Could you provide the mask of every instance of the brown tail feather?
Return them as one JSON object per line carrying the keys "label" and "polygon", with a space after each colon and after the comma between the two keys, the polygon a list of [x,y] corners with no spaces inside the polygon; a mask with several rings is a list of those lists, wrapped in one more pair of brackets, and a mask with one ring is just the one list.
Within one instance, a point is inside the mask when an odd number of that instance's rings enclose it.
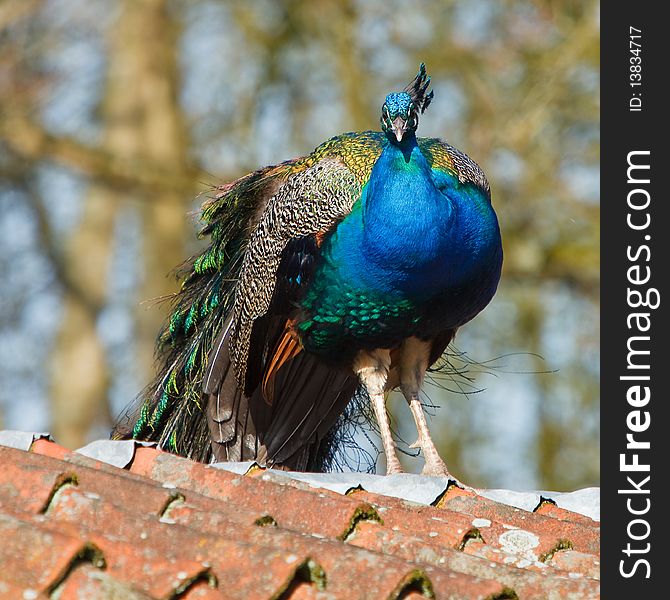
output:
{"label": "brown tail feather", "polygon": [[358,385],[358,381],[353,371],[325,365],[312,356],[301,352],[284,363],[275,376],[274,400],[271,411],[271,419],[263,433],[262,440],[266,443],[269,461],[274,464],[285,465],[298,469],[305,469],[312,455],[351,399]]}
{"label": "brown tail feather", "polygon": [[214,460],[221,461],[253,460],[295,470],[304,470],[314,459],[320,442],[326,435],[355,392],[358,382],[352,371],[323,364],[314,357],[303,352],[297,339],[291,332],[290,322],[285,322],[283,334],[279,338],[262,379],[248,398],[241,390],[232,367],[229,351],[228,329],[224,326],[222,333],[215,343],[209,370],[203,388],[207,400],[207,416]]}

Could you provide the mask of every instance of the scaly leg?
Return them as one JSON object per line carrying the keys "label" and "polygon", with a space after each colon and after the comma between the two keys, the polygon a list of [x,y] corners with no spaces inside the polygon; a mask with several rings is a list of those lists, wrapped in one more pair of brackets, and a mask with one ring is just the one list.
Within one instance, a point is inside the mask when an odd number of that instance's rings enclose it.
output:
{"label": "scaly leg", "polygon": [[431,438],[422,406],[417,395],[413,395],[408,401],[417,427],[418,435],[417,442],[411,447],[420,447],[425,459],[425,463],[421,473],[424,475],[437,476],[443,476],[451,479],[455,479],[450,473],[446,465],[440,456]]}
{"label": "scaly leg", "polygon": [[387,475],[399,473],[403,471],[396,453],[396,445],[392,436],[385,403],[385,389],[391,362],[389,350],[380,349],[372,351],[360,351],[354,363],[354,370],[367,390],[378,422],[387,465],[386,471]]}
{"label": "scaly leg", "polygon": [[443,476],[454,479],[449,472],[446,465],[439,455],[437,450],[431,438],[423,409],[419,399],[419,394],[428,365],[431,347],[431,343],[410,336],[403,344],[400,365],[400,388],[408,403],[416,425],[419,439],[410,447],[420,448],[424,457],[425,463],[422,471],[422,475]]}

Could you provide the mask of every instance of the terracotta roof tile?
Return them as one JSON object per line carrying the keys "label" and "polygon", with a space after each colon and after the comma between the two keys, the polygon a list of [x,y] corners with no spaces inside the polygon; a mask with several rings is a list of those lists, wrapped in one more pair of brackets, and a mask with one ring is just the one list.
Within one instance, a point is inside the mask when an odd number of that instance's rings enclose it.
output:
{"label": "terracotta roof tile", "polygon": [[67,449],[53,442],[46,438],[39,438],[33,442],[30,448],[30,451],[57,459],[62,459],[70,453]]}
{"label": "terracotta roof tile", "polygon": [[451,486],[433,507],[359,490],[343,495],[268,471],[253,469],[243,475],[192,462],[151,448],[137,447],[127,469],[120,469],[67,450],[44,438],[33,441],[30,452],[0,447],[0,538],[8,541],[0,546],[0,579],[0,598],[57,597],[61,600],[119,598],[141,600],[164,598],[195,600],[220,598],[317,600],[395,598],[444,598],[502,600],[506,598],[582,599],[599,598],[599,523],[542,501],[534,512],[520,510]]}
{"label": "terracotta roof tile", "polygon": [[541,498],[540,502],[533,512],[537,514],[557,519],[563,521],[572,521],[586,526],[599,528],[599,523],[584,515],[578,514],[557,506],[553,500],[545,498]]}
{"label": "terracotta roof tile", "polygon": [[181,595],[179,600],[220,600],[222,596],[222,591],[211,585],[211,584],[205,581],[199,581]]}
{"label": "terracotta roof tile", "polygon": [[8,583],[15,588],[21,586],[28,591],[28,596],[47,593],[52,591],[66,577],[73,566],[83,561],[94,563],[98,567],[105,565],[101,552],[91,543],[65,532],[54,531],[38,522],[25,522],[12,516],[2,513],[0,520],[0,563],[3,567],[3,576],[10,576]]}
{"label": "terracotta roof tile", "polygon": [[[463,538],[457,546],[443,545],[439,535],[413,536],[401,531],[398,527],[382,527],[367,523],[361,523],[347,542],[384,553],[391,553],[409,560],[420,560],[425,563],[448,568],[482,578],[495,579],[514,589],[523,597],[529,597],[527,593],[540,591],[548,594],[556,582],[543,576],[550,572],[554,575],[566,575],[553,569],[553,564],[542,563],[537,560],[530,560],[527,556],[508,553],[482,541],[481,537]],[[565,582],[563,589],[579,595],[593,593],[595,598],[599,586],[595,581],[577,582]],[[535,578],[525,571],[532,570],[542,573]],[[591,577],[597,577],[597,572],[589,565]],[[395,499],[385,498],[390,503],[403,503]],[[366,497],[372,501],[371,495],[366,493]],[[380,510],[380,514],[385,515],[386,511]],[[594,559],[591,555],[582,555]],[[523,570],[516,568],[520,565]]]}
{"label": "terracotta roof tile", "polygon": [[[588,526],[582,522],[577,522],[576,518],[559,520],[545,513],[532,513],[488,499],[465,490],[452,486],[439,501],[437,507],[451,510],[469,515],[480,521],[483,519],[526,530],[540,537],[540,553],[544,553],[550,550],[561,539],[569,541],[573,548],[594,554],[599,554],[600,527],[592,520]],[[561,509],[562,516],[575,514]]]}
{"label": "terracotta roof tile", "polygon": [[58,589],[58,600],[87,600],[109,598],[117,598],[127,600],[152,600],[150,596],[119,581],[109,574],[88,564],[74,569]]}
{"label": "terracotta roof tile", "polygon": [[272,516],[277,523],[286,528],[334,538],[343,539],[359,519],[376,519],[377,515],[369,504],[338,495],[326,490],[310,491],[287,486],[278,486],[259,477],[248,477],[214,468],[149,448],[138,448],[135,455],[141,457],[141,461],[134,460],[130,472],[141,474],[165,485],[171,485],[219,500],[232,501],[249,509]]}
{"label": "terracotta roof tile", "polygon": [[553,556],[549,562],[551,566],[569,573],[577,574],[589,578],[596,579],[600,578],[600,560],[593,555],[569,550],[562,552],[558,552]]}

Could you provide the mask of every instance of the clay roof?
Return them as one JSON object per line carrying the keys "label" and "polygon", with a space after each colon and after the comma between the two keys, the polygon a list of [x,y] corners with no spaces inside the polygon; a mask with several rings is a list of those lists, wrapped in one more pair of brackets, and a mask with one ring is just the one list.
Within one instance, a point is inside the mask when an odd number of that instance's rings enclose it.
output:
{"label": "clay roof", "polygon": [[0,599],[52,598],[62,600],[87,599],[291,599],[482,598],[586,599],[599,597],[599,523],[543,498],[531,512],[449,485],[429,506],[355,487],[344,494],[311,485],[280,472],[253,467],[242,474],[200,464],[148,447],[130,444],[123,469],[69,450],[38,436],[23,450],[0,445]]}

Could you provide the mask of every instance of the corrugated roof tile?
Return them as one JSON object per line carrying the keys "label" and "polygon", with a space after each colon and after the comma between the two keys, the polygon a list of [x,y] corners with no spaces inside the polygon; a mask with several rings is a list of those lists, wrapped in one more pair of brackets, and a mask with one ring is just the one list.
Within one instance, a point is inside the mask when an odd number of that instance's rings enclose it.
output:
{"label": "corrugated roof tile", "polygon": [[592,555],[570,550],[565,550],[567,551],[556,553],[548,563],[552,566],[568,573],[576,573],[588,578],[596,579],[600,579],[600,562],[598,558]]}
{"label": "corrugated roof tile", "polygon": [[20,451],[7,449],[0,447],[0,462],[4,465],[0,472],[0,508],[6,508],[20,507],[24,512],[39,513],[46,511],[51,499],[61,487],[77,482],[73,469],[63,469],[62,462],[54,466],[39,465],[35,468],[25,463],[17,463],[11,460],[11,457]]}
{"label": "corrugated roof tile", "polygon": [[[550,516],[536,512],[532,513],[494,501],[452,486],[438,502],[437,507],[473,516],[473,522],[491,521],[493,525],[500,522],[506,529],[510,526],[536,535],[539,539],[538,553],[543,554],[549,552],[561,539],[569,542],[575,549],[592,554],[599,554],[600,531],[598,525],[591,520],[592,525],[566,519],[560,521]],[[562,515],[574,514],[562,509]],[[499,538],[505,532],[495,531]]]}
{"label": "corrugated roof tile", "polygon": [[179,600],[221,600],[224,594],[222,590],[218,589],[208,582],[200,580],[179,596]]}
{"label": "corrugated roof tile", "polygon": [[570,521],[581,524],[588,527],[593,527],[599,529],[599,523],[595,521],[587,516],[576,513],[557,506],[555,502],[549,498],[542,498],[534,511],[535,514],[541,515],[564,521]]}
{"label": "corrugated roof tile", "polygon": [[[527,572],[532,563],[526,558],[504,553],[478,540],[473,540],[467,543],[463,551],[442,546],[436,542],[417,537],[410,537],[397,531],[371,523],[362,523],[346,542],[380,552],[392,554],[408,560],[414,560],[485,579],[493,579],[501,582],[510,589],[514,589],[521,597],[528,597],[527,592],[541,590],[547,594],[556,584],[545,576],[549,571],[556,575],[564,575],[544,564],[536,566],[536,575]],[[586,597],[584,593],[596,593],[597,583],[569,581],[565,588],[578,597]],[[477,546],[477,551],[473,552],[473,546]]]}
{"label": "corrugated roof tile", "polygon": [[152,600],[152,597],[119,581],[109,574],[88,565],[84,565],[75,569],[71,573],[53,593],[60,600],[105,600],[109,599],[138,600]]}
{"label": "corrugated roof tile", "polygon": [[261,478],[240,475],[194,462],[150,448],[138,448],[136,455],[144,456],[140,462],[134,461],[130,472],[139,473],[165,485],[171,485],[219,500],[233,501],[260,514],[269,514],[283,527],[329,537],[343,539],[360,519],[376,519],[376,513],[368,503],[358,501],[323,490],[311,491],[285,486],[279,486]]}
{"label": "corrugated roof tile", "polygon": [[0,563],[3,567],[3,575],[10,575],[9,582],[13,587],[33,590],[38,594],[49,593],[68,576],[70,570],[76,565],[82,562],[90,562],[100,569],[104,564],[104,557],[98,548],[77,536],[71,535],[45,527],[43,523],[24,521],[3,512],[0,516]]}
{"label": "corrugated roof tile", "polygon": [[185,600],[222,598],[323,600],[393,598],[478,598],[491,600],[517,598],[585,600],[599,597],[598,523],[542,502],[534,513],[513,508],[452,486],[439,500],[437,508],[358,490],[345,496],[257,468],[243,475],[199,464],[151,448],[137,447],[130,465],[124,470],[72,452],[44,438],[33,441],[30,452],[0,447],[0,459],[5,467],[0,476],[0,537],[9,541],[0,548],[0,562],[11,566],[0,573],[0,598],[18,598],[54,594],[61,600],[179,598]]}

